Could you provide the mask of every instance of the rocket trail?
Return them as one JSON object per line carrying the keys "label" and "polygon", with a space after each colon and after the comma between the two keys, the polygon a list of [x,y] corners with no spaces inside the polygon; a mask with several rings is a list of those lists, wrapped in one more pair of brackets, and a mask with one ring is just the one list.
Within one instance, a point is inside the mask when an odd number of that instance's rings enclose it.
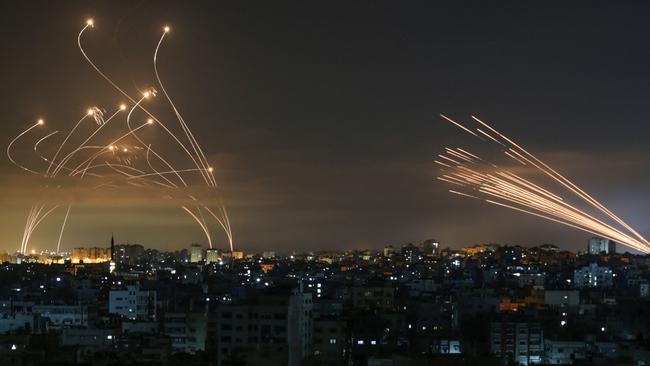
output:
{"label": "rocket trail", "polygon": [[[152,88],[138,91],[142,96],[137,100],[105,74],[89,56],[83,48],[82,40],[85,32],[96,27],[92,19],[87,21],[77,35],[77,46],[83,58],[120,96],[127,98],[129,105],[121,104],[118,109],[109,111],[100,106],[90,107],[84,116],[68,127],[35,137],[33,144],[34,156],[40,165],[25,163],[28,156],[18,155],[25,147],[22,143],[35,132],[37,127],[45,123],[41,120],[19,133],[7,146],[7,155],[10,162],[22,170],[38,175],[44,180],[42,187],[62,187],[74,178],[84,183],[90,179],[89,188],[95,190],[107,187],[125,189],[131,187],[175,191],[180,194],[164,193],[162,197],[180,197],[195,189],[206,187],[211,196],[197,199],[195,195],[191,195],[196,211],[184,205],[180,206],[199,226],[205,235],[209,246],[213,245],[209,227],[216,226],[225,233],[230,251],[234,250],[232,230],[227,210],[219,194],[213,168],[209,163],[205,153],[162,82],[158,67],[158,55],[164,40],[171,29],[166,26],[156,45],[153,55],[155,82],[164,96],[164,101],[172,110],[177,123],[168,124],[154,114],[149,105],[145,108],[144,103],[157,95],[157,91]],[[37,228],[60,204],[35,203],[28,212],[19,251],[23,254],[27,252],[31,235]],[[59,252],[63,235],[69,216],[71,204],[67,204],[55,251]],[[473,157],[459,151],[451,151],[451,155],[463,161],[473,161]],[[88,132],[81,128],[85,119],[93,120],[97,126]],[[146,122],[134,128],[133,123],[143,112]],[[146,126],[160,127],[145,133],[137,133]],[[209,213],[215,222],[206,220],[203,210]],[[53,143],[43,144],[45,140],[54,141],[59,135],[63,138]],[[114,121],[119,119],[123,124]]]}
{"label": "rocket trail", "polygon": [[68,217],[71,207],[71,205],[68,205],[66,212],[61,228],[59,236],[57,243],[57,247],[56,252],[58,255],[60,252],[60,246],[63,234]]}
{"label": "rocket trail", "polygon": [[[473,115],[472,119],[490,132],[477,128],[478,133],[489,138],[481,141],[488,143],[492,142],[498,144],[498,148],[507,156],[520,164],[534,168],[560,186],[560,190],[544,187],[540,183],[524,178],[478,156],[460,148],[455,149],[445,148],[444,154],[437,155],[446,162],[433,161],[442,166],[443,174],[436,179],[458,187],[448,191],[454,195],[470,198],[538,217],[615,241],[644,253],[650,253],[650,243],[639,233],[582,189],[508,137]],[[480,137],[467,127],[447,117],[440,115],[446,120],[467,133]],[[564,194],[569,193],[578,199],[579,203],[571,203]],[[447,155],[464,161],[456,161]],[[587,208],[596,212],[587,212]]]}

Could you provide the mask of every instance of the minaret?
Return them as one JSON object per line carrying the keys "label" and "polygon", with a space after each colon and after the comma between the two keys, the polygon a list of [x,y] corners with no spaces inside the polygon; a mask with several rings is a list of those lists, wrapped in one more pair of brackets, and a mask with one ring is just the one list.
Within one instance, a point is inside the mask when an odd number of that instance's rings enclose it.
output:
{"label": "minaret", "polygon": [[113,234],[112,233],[111,240],[111,261],[114,261],[115,259],[115,246]]}
{"label": "minaret", "polygon": [[109,273],[113,273],[113,270],[114,272],[116,266],[115,259],[115,246],[114,237],[112,233],[111,238],[111,259],[109,265]]}

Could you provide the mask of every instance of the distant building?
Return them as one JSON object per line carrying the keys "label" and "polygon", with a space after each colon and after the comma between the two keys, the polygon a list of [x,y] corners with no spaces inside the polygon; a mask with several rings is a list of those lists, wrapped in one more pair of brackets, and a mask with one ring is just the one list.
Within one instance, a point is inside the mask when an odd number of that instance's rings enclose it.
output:
{"label": "distant building", "polygon": [[207,249],[206,252],[206,264],[215,263],[219,263],[221,260],[221,254],[219,250],[217,249]]}
{"label": "distant building", "polygon": [[190,250],[190,262],[193,263],[198,263],[202,261],[203,261],[203,251],[202,247],[198,244],[192,244]]}
{"label": "distant building", "polygon": [[389,246],[384,247],[383,252],[384,256],[387,257],[392,257],[395,253],[395,248],[391,245],[387,245]]}
{"label": "distant building", "polygon": [[83,327],[88,326],[89,314],[88,306],[83,305],[35,305],[32,309],[33,314],[38,314],[43,318],[47,318],[50,324],[56,327]]}
{"label": "distant building", "polygon": [[109,295],[109,313],[119,315],[127,319],[136,320],[156,320],[156,292],[152,291],[140,290],[139,285],[130,285],[124,290],[110,290]]}
{"label": "distant building", "polygon": [[3,252],[0,252],[0,263],[16,263],[16,256],[10,254],[5,251],[1,251]]}
{"label": "distant building", "polygon": [[113,259],[116,263],[121,264],[133,265],[143,256],[145,251],[143,246],[138,244],[121,244],[119,245],[115,245],[115,254]]}
{"label": "distant building", "polygon": [[550,307],[558,307],[560,308],[578,306],[580,303],[580,295],[579,291],[575,290],[548,290],[544,292],[544,304]]}
{"label": "distant building", "polygon": [[608,239],[597,237],[592,237],[588,243],[588,253],[594,255],[607,254],[611,254],[615,253],[616,249],[616,243]]}
{"label": "distant building", "polygon": [[222,257],[225,258],[236,260],[240,260],[244,258],[246,256],[245,255],[244,251],[228,251],[222,253]]}
{"label": "distant building", "polygon": [[542,362],[542,357],[544,349],[544,339],[542,330],[540,324],[536,323],[514,322],[495,322],[491,324],[490,344],[491,352],[499,358],[507,360],[512,359],[516,364],[527,365],[538,364]]}
{"label": "distant building", "polygon": [[267,258],[275,258],[276,256],[276,252],[274,251],[265,251],[262,253],[262,257]]}
{"label": "distant building", "polygon": [[607,267],[600,266],[596,263],[592,263],[589,266],[574,270],[574,285],[576,288],[593,287],[611,287],[613,284],[613,271]]}
{"label": "distant building", "polygon": [[71,259],[72,263],[98,263],[109,262],[111,259],[111,248],[89,247],[91,248],[73,248]]}
{"label": "distant building", "polygon": [[395,288],[391,286],[359,286],[352,288],[352,302],[355,309],[365,310],[376,309],[385,310],[389,311],[394,309],[395,305]]}
{"label": "distant building", "polygon": [[433,239],[429,239],[416,245],[419,247],[423,254],[434,254],[438,252],[439,247],[439,243],[437,240]]}

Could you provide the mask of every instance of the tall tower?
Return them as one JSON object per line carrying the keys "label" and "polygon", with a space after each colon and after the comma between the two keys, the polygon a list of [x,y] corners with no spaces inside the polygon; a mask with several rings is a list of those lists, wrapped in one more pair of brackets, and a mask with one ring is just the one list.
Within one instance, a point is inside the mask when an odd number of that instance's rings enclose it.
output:
{"label": "tall tower", "polygon": [[115,259],[115,248],[114,237],[112,233],[111,238],[111,261],[114,261]]}

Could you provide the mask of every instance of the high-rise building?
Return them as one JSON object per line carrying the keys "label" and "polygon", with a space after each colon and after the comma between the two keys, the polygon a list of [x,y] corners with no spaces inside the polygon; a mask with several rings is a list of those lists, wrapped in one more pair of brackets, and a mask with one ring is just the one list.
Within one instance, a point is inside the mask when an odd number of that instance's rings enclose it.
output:
{"label": "high-rise building", "polygon": [[588,243],[588,253],[593,255],[606,254],[611,254],[615,253],[616,247],[616,243],[613,241],[608,239],[597,237],[592,237]]}
{"label": "high-rise building", "polygon": [[503,360],[513,359],[516,364],[523,365],[528,365],[541,363],[544,349],[544,339],[542,330],[540,324],[536,323],[514,322],[496,322],[491,324],[490,344],[492,353]]}
{"label": "high-rise building", "polygon": [[279,364],[293,366],[301,365],[303,360],[311,352],[312,328],[312,294],[303,292],[299,289],[294,289],[287,293],[267,293],[254,295],[236,304],[220,304],[216,314],[218,327],[216,342],[218,353],[217,365],[224,365],[228,360],[244,358],[245,364],[262,364],[264,360],[269,364]]}
{"label": "high-rise building", "polygon": [[115,245],[115,253],[114,260],[116,263],[133,265],[143,256],[145,251],[143,246],[138,244],[122,244],[118,245]]}
{"label": "high-rise building", "polygon": [[171,338],[171,346],[174,353],[178,352],[183,353],[194,354],[200,351],[205,351],[207,332],[207,315],[204,311],[199,313],[168,313],[164,314],[164,320],[163,333]]}
{"label": "high-rise building", "polygon": [[613,284],[613,273],[611,269],[607,267],[600,266],[596,263],[591,263],[590,265],[574,270],[574,285],[576,288],[593,287],[611,287]]}
{"label": "high-rise building", "polygon": [[115,246],[114,237],[115,236],[111,235],[111,255],[109,267],[109,272],[112,273],[113,273],[116,267],[116,261],[115,263],[116,257],[116,250]]}
{"label": "high-rise building", "polygon": [[219,250],[217,249],[207,249],[206,252],[206,264],[215,263],[219,263],[221,260],[221,254]]}
{"label": "high-rise building", "polygon": [[128,286],[124,290],[110,290],[109,295],[109,313],[116,314],[128,319],[146,321],[154,321],[156,318],[156,291],[141,290],[138,284]]}
{"label": "high-rise building", "polygon": [[190,262],[193,263],[197,263],[202,261],[203,259],[203,251],[202,247],[198,244],[193,244],[191,245],[190,256]]}

